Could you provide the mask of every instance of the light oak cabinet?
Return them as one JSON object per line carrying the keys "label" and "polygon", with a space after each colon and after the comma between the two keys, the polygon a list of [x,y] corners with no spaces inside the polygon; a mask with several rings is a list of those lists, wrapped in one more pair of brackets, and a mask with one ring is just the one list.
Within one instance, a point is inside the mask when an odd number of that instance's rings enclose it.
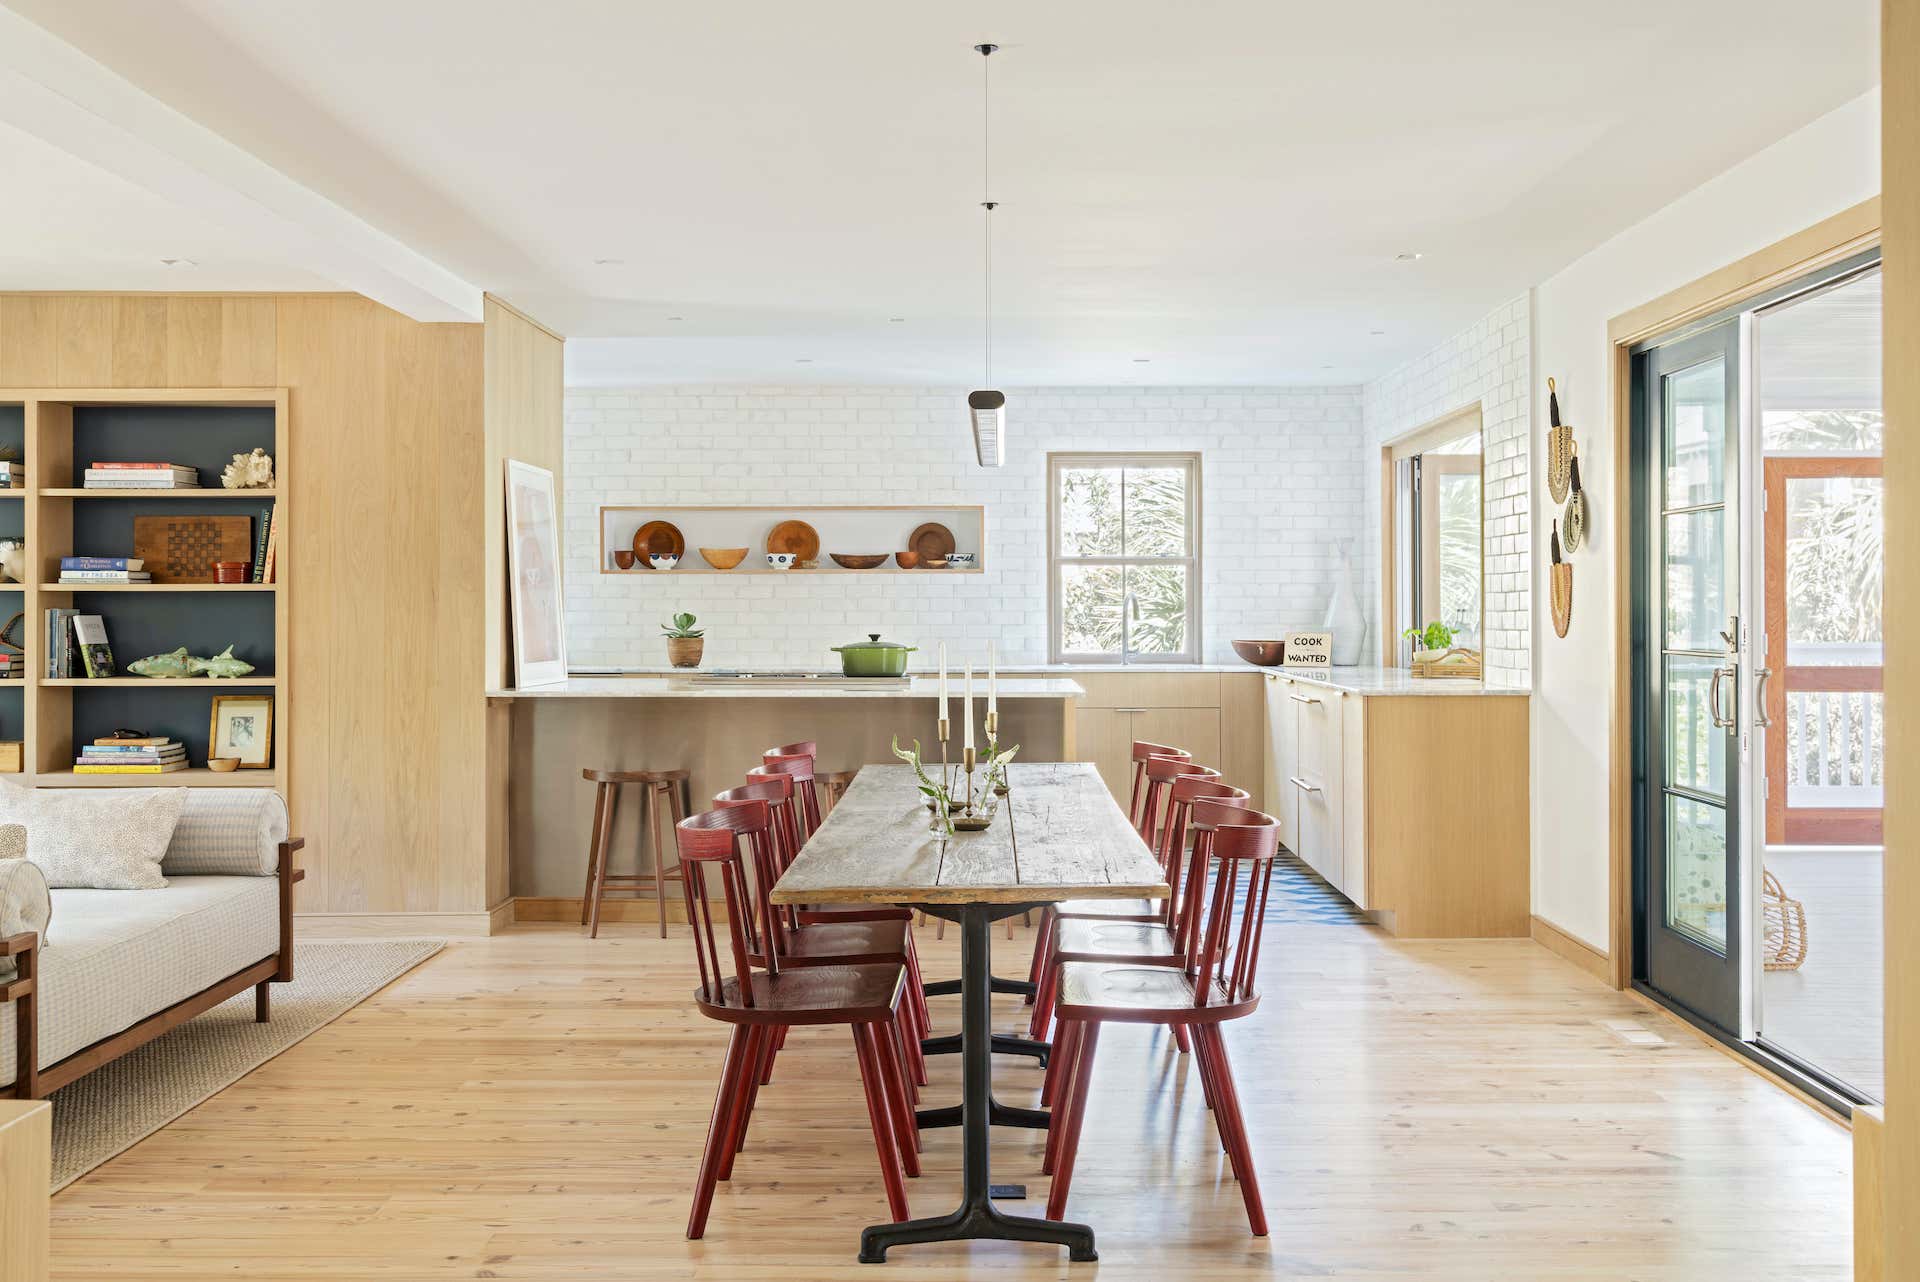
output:
{"label": "light oak cabinet", "polygon": [[1258,673],[1076,672],[1074,677],[1088,693],[1075,706],[1073,758],[1094,763],[1116,799],[1126,806],[1132,787],[1131,745],[1138,740],[1183,747],[1200,763],[1220,770],[1226,780],[1249,791],[1256,806],[1263,803],[1264,781],[1262,769],[1265,741]]}
{"label": "light oak cabinet", "polygon": [[1527,701],[1524,697],[1470,694],[1362,695],[1271,672],[1265,676],[1267,810],[1279,819],[1285,844],[1324,879],[1395,934],[1406,937],[1521,937],[1529,934]]}

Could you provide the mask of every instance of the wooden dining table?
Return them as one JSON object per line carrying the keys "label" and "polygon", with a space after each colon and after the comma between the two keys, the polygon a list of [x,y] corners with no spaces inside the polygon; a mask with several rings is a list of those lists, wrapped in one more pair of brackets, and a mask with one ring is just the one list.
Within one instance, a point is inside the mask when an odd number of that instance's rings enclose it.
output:
{"label": "wooden dining table", "polygon": [[1045,1126],[1046,1112],[1002,1105],[991,1096],[991,923],[1068,899],[1166,898],[1170,893],[1161,868],[1090,763],[1010,764],[1006,799],[988,829],[943,837],[932,830],[930,813],[910,766],[866,766],[773,888],[775,904],[876,903],[912,906],[960,925],[963,1089],[960,1106],[920,1110],[921,1128],[960,1124],[963,1132],[963,1185],[960,1206],[947,1215],[867,1227],[861,1234],[859,1260],[879,1263],[895,1245],[982,1238],[1064,1244],[1076,1262],[1097,1259],[1094,1231],[1087,1225],[1005,1214],[993,1205],[995,1193],[1019,1193],[991,1184],[989,1159],[991,1125]]}

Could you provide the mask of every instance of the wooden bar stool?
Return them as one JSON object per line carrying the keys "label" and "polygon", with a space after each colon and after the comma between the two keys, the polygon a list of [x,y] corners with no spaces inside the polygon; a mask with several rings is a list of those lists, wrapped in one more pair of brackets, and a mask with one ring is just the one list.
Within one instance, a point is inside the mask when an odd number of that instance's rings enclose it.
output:
{"label": "wooden bar stool", "polygon": [[[582,778],[596,785],[595,806],[580,924],[590,927],[590,937],[597,937],[602,902],[609,888],[642,899],[645,885],[652,884],[659,919],[660,937],[667,937],[665,881],[685,879],[679,862],[667,867],[662,818],[667,817],[666,830],[688,815],[689,772],[683,769],[629,771],[588,769],[583,769]],[[651,828],[653,855],[650,871],[643,856],[640,872],[612,875],[607,868],[620,789],[624,785],[639,785],[647,820],[639,845],[644,845],[645,828]]]}
{"label": "wooden bar stool", "polygon": [[859,771],[859,767],[850,770],[819,773],[814,777],[824,793],[825,812],[830,814],[833,808],[851,785]]}

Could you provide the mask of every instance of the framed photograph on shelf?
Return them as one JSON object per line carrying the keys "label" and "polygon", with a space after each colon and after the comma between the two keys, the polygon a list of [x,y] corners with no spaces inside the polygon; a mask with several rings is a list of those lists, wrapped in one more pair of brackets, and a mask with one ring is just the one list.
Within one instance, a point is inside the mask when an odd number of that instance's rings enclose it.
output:
{"label": "framed photograph on shelf", "polygon": [[264,694],[220,695],[213,698],[207,756],[211,758],[237,757],[240,769],[267,769],[273,765],[273,696]]}
{"label": "framed photograph on shelf", "polygon": [[563,624],[560,549],[553,473],[545,469],[512,459],[506,460],[507,551],[515,685],[522,688],[563,682],[567,676]]}

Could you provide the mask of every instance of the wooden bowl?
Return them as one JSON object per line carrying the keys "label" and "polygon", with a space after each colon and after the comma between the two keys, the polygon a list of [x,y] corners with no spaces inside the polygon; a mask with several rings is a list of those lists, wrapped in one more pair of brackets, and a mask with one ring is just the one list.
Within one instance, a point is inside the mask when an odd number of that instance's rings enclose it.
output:
{"label": "wooden bowl", "polygon": [[852,570],[864,570],[876,568],[885,563],[888,558],[886,554],[872,555],[831,553],[831,559],[842,568]]}
{"label": "wooden bowl", "polygon": [[207,759],[207,770],[218,773],[225,773],[237,770],[241,760],[236,757],[219,757]]}
{"label": "wooden bowl", "polygon": [[749,548],[712,548],[702,547],[698,549],[701,556],[711,567],[721,570],[730,570],[739,565],[749,552]]}
{"label": "wooden bowl", "polygon": [[1278,666],[1282,661],[1285,643],[1280,640],[1234,640],[1230,643],[1236,654],[1248,662],[1260,666]]}
{"label": "wooden bowl", "polygon": [[945,556],[931,557],[922,555],[919,563],[921,568],[934,569],[943,569],[948,568],[949,562]]}
{"label": "wooden bowl", "polygon": [[612,553],[615,566],[622,571],[629,571],[633,569],[637,559],[636,554],[630,549],[617,549]]}
{"label": "wooden bowl", "polygon": [[921,561],[918,553],[910,550],[902,550],[894,554],[894,558],[899,567],[903,569],[912,569],[917,567]]}

